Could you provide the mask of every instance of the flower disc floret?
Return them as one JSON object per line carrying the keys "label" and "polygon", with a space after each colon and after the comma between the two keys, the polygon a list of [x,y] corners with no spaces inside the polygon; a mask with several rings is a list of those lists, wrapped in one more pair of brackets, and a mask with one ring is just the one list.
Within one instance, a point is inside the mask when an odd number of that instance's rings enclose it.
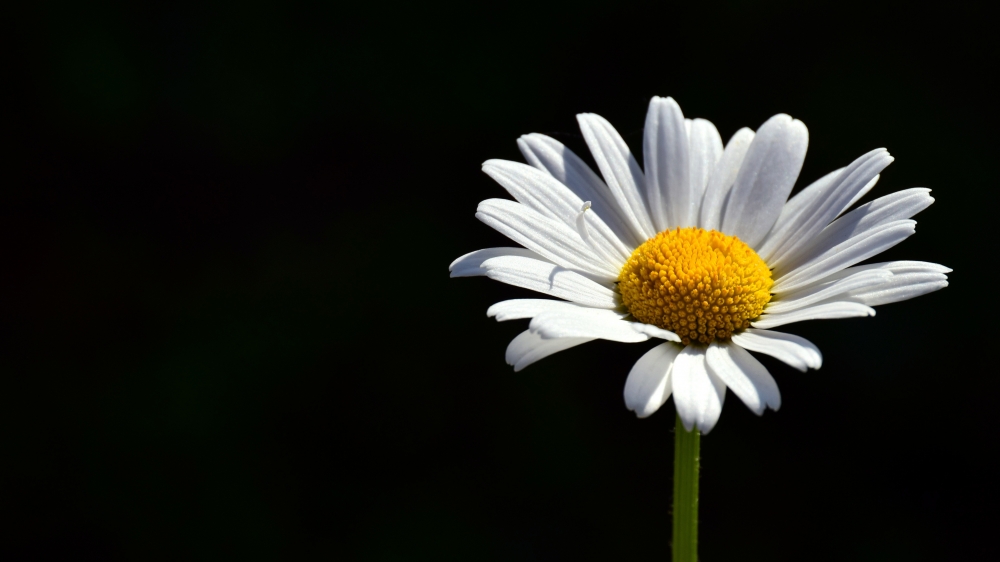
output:
{"label": "flower disc floret", "polygon": [[727,340],[734,334],[749,327],[751,321],[759,317],[771,297],[770,292],[773,281],[767,264],[748,246],[737,238],[712,230],[690,227],[663,231],[645,242],[635,250],[620,272],[618,287],[625,305],[635,319],[677,333],[685,344],[695,343],[708,344],[715,340]]}

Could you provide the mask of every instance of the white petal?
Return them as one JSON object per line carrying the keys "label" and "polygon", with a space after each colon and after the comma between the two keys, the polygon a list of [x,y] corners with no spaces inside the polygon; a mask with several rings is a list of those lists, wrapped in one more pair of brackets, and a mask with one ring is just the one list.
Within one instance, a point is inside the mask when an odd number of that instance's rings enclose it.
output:
{"label": "white petal", "polygon": [[579,274],[556,265],[524,257],[506,256],[488,259],[480,266],[487,271],[487,277],[509,284],[561,298],[587,306],[605,309],[615,309],[619,304],[615,292]]}
{"label": "white petal", "polygon": [[721,219],[723,208],[748,149],[755,135],[750,128],[742,128],[736,132],[727,144],[721,157],[717,163],[708,180],[701,206],[699,227],[708,230],[719,230],[721,226]]}
{"label": "white petal", "polygon": [[582,307],[574,311],[566,310],[543,312],[535,316],[529,324],[530,331],[540,334],[543,338],[561,338],[570,337],[597,338],[620,342],[633,343],[649,340],[649,336],[633,328],[633,323],[621,319],[625,315],[608,310],[591,309]]}
{"label": "white petal", "polygon": [[807,244],[803,244],[794,252],[785,253],[781,258],[767,262],[774,271],[775,276],[780,276],[785,272],[797,268],[810,258],[827,250],[853,237],[893,221],[910,218],[932,204],[935,200],[928,194],[930,189],[920,188],[913,188],[890,194],[865,204],[837,219]]}
{"label": "white petal", "polygon": [[857,302],[870,306],[874,306],[906,300],[938,290],[948,286],[947,276],[942,271],[952,271],[944,266],[923,262],[890,262],[886,264],[873,264],[880,269],[892,271],[894,275],[891,279],[879,286],[871,288],[854,290],[846,295],[846,300]]}
{"label": "white petal", "polygon": [[647,200],[653,225],[658,232],[679,226],[687,226],[688,215],[694,204],[689,182],[689,143],[682,111],[672,98],[653,97],[650,102],[645,123],[643,143]]}
{"label": "white petal", "polygon": [[[952,272],[951,268],[936,263],[910,260],[899,260],[895,261],[875,263],[852,267],[844,271],[858,271],[874,269],[881,269],[891,271],[895,275],[899,275],[913,273],[928,274],[932,273],[945,274]],[[845,273],[840,273],[837,275],[845,275]]]}
{"label": "white petal", "polygon": [[817,319],[834,319],[875,315],[875,310],[859,303],[851,302],[829,302],[781,314],[764,314],[757,321],[751,322],[754,328],[766,329],[801,321]]}
{"label": "white petal", "polygon": [[771,290],[772,293],[779,294],[792,291],[806,286],[845,268],[876,255],[901,242],[914,233],[916,221],[907,219],[892,222],[869,230],[833,247],[777,279]]}
{"label": "white petal", "polygon": [[674,360],[681,351],[683,347],[670,343],[664,343],[655,347],[641,357],[635,364],[631,370],[626,381],[623,394],[626,406],[629,410],[634,411],[639,418],[645,418],[657,411],[671,395],[670,374]]}
{"label": "white petal", "polygon": [[887,270],[866,270],[832,282],[811,285],[805,288],[792,292],[782,294],[768,304],[765,309],[768,314],[775,314],[789,312],[829,300],[847,300],[849,299],[836,298],[854,291],[862,291],[880,286],[893,277],[892,272]]}
{"label": "white petal", "polygon": [[876,174],[874,178],[873,178],[856,194],[854,196],[848,203],[844,208],[845,210],[849,208],[866,194],[876,185],[880,178],[880,174]]}
{"label": "white petal", "polygon": [[748,352],[739,346],[730,344],[726,346],[730,356],[747,377],[751,380],[767,407],[775,411],[779,410],[781,405],[781,396],[776,382],[764,366]]}
{"label": "white petal", "polygon": [[863,191],[872,184],[873,179],[894,160],[885,149],[876,149],[858,158],[843,170],[831,184],[806,203],[783,233],[784,240],[769,254],[768,263],[781,260],[785,254],[794,254],[800,246],[811,244],[817,234],[848,208],[849,204]]}
{"label": "white petal", "polygon": [[883,284],[873,288],[850,291],[843,299],[872,306],[902,301],[935,291],[948,286],[947,275],[951,269],[939,264],[916,261],[894,261],[850,267],[827,278],[832,281],[861,271],[878,270],[885,270],[893,273],[893,277]]}
{"label": "white petal", "polygon": [[908,300],[920,296],[942,289],[949,285],[948,281],[942,280],[921,283],[911,282],[903,284],[907,279],[898,277],[892,281],[899,284],[888,287],[884,287],[861,294],[847,296],[850,300],[865,304],[869,306],[875,306]]}
{"label": "white petal", "polygon": [[801,215],[811,209],[817,199],[833,186],[843,172],[844,167],[827,174],[803,189],[785,203],[780,214],[774,225],[757,250],[758,255],[767,262],[772,259],[772,255],[780,246],[786,242],[790,233],[801,226],[799,222]]}
{"label": "white petal", "polygon": [[528,162],[533,166],[550,174],[575,193],[582,201],[591,201],[593,210],[602,218],[621,241],[633,249],[645,240],[636,238],[625,217],[624,213],[603,181],[582,159],[561,143],[547,136],[539,134],[529,134],[521,137],[518,141],[518,146]]}
{"label": "white petal", "polygon": [[[505,188],[516,200],[541,214],[573,228],[584,201],[577,195],[551,175],[525,164],[501,160],[489,160],[483,164],[483,171]],[[611,267],[619,267],[632,254],[632,249],[624,245],[596,212],[589,212],[582,215],[586,221],[587,232],[594,241],[589,245],[595,248]]]}
{"label": "white petal", "polygon": [[524,205],[512,201],[500,199],[490,199],[479,203],[476,214],[477,218],[506,236],[541,255],[548,260],[561,266],[590,274],[601,281],[612,282],[617,280],[618,272],[591,248],[585,245],[579,234],[568,226],[544,216]]}
{"label": "white petal", "polygon": [[927,262],[908,260],[900,260],[898,261],[874,263],[847,268],[830,275],[817,282],[820,283],[826,283],[839,280],[862,271],[867,271],[877,269],[889,271],[896,275],[908,273],[934,273],[943,274],[950,273],[952,270],[943,265]]}
{"label": "white petal", "polygon": [[803,123],[784,114],[774,116],[761,126],[753,140],[738,174],[722,216],[722,231],[729,235],[736,236],[750,246],[755,248],[773,226],[796,181],[804,160],[808,144],[808,131]]}
{"label": "white petal", "polygon": [[585,140],[607,184],[619,206],[623,211],[636,238],[643,241],[656,234],[648,212],[648,206],[641,191],[645,186],[645,180],[641,169],[622,138],[606,120],[596,114],[581,114],[577,116]]}
{"label": "white petal", "polygon": [[689,144],[689,173],[692,204],[686,220],[678,225],[682,227],[700,225],[700,218],[701,208],[709,179],[723,153],[723,146],[721,137],[713,123],[704,119],[694,119],[692,123]]}
{"label": "white petal", "polygon": [[503,321],[527,318],[533,317],[543,312],[557,311],[569,309],[571,310],[581,308],[581,305],[565,301],[546,299],[512,299],[496,303],[487,310],[487,317],[495,317],[497,321]]}
{"label": "white petal", "polygon": [[675,359],[671,375],[672,391],[677,411],[686,430],[691,431],[695,426],[706,434],[714,427],[720,416],[725,396],[725,384],[705,367],[705,351],[688,345]]}
{"label": "white petal", "polygon": [[901,261],[885,262],[850,267],[832,274],[809,285],[804,289],[798,289],[796,293],[822,286],[827,286],[837,281],[862,272],[877,270],[890,271],[893,276],[875,287],[855,289],[834,299],[855,302],[870,306],[875,306],[910,299],[948,286],[947,274],[953,270],[942,265],[926,262],[903,260]]}
{"label": "white petal", "polygon": [[732,342],[743,348],[772,356],[803,372],[808,368],[819,369],[822,364],[822,354],[816,346],[804,338],[791,334],[759,329],[750,328],[740,333],[732,336]]}
{"label": "white petal", "polygon": [[680,342],[681,338],[676,333],[660,328],[656,326],[639,322],[632,322],[632,328],[639,332],[647,335],[652,338],[664,339],[668,341],[676,342]]}
{"label": "white petal", "polygon": [[513,366],[516,373],[531,364],[550,355],[593,340],[593,338],[568,338],[544,339],[540,336],[526,330],[513,339],[507,347],[505,359],[508,364]]}
{"label": "white petal", "polygon": [[776,383],[765,367],[761,364],[746,351],[737,345],[712,342],[706,353],[706,363],[710,372],[714,374],[756,414],[762,415],[767,406],[777,410],[780,406],[780,393]]}
{"label": "white petal", "polygon": [[479,266],[488,259],[503,256],[515,256],[526,257],[542,261],[547,261],[536,253],[525,248],[515,247],[499,247],[478,250],[466,254],[456,259],[449,265],[450,277],[464,277],[485,275],[486,271]]}

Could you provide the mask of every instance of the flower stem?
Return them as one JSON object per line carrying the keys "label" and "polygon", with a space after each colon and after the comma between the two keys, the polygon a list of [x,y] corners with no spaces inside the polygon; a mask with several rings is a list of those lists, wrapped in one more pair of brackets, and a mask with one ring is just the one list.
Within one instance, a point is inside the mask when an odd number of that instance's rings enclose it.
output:
{"label": "flower stem", "polygon": [[675,433],[673,532],[673,562],[697,562],[698,493],[698,487],[700,463],[700,433],[696,428],[689,432],[685,430],[681,418],[677,415]]}

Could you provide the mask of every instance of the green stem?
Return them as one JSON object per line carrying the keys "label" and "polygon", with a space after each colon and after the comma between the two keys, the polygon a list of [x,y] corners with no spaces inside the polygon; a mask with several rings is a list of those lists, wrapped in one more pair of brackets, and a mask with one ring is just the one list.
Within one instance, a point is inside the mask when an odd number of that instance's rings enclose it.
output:
{"label": "green stem", "polygon": [[696,428],[689,432],[685,430],[681,418],[677,415],[675,433],[673,536],[673,562],[697,562],[698,493],[698,486],[700,462],[700,433]]}

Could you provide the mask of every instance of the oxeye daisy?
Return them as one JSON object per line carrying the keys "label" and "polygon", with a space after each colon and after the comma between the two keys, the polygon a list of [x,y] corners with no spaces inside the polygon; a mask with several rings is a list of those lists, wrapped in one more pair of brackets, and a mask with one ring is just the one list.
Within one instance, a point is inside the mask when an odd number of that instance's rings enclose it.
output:
{"label": "oxeye daisy", "polygon": [[513,338],[505,357],[516,371],[550,355],[596,339],[630,343],[664,339],[633,364],[624,387],[625,405],[641,418],[653,414],[672,396],[683,428],[709,433],[720,417],[727,387],[758,415],[781,406],[781,395],[772,375],[750,352],[768,354],[799,370],[818,369],[823,361],[818,347],[801,337],[772,329],[799,321],[875,315],[873,306],[909,299],[947,286],[946,266],[918,261],[898,261],[857,265],[912,236],[916,222],[910,218],[934,202],[926,188],[905,189],[848,210],[875,185],[882,170],[894,160],[885,149],[875,149],[812,183],[790,198],[809,145],[806,125],[785,114],[774,115],[755,131],[743,127],[724,146],[715,125],[704,119],[686,119],[674,99],[654,97],[650,102],[643,135],[642,167],[613,126],[596,114],[580,114],[577,119],[600,176],[562,143],[541,134],[524,135],[517,142],[528,164],[499,160],[485,161],[483,170],[506,189],[514,199],[488,199],[479,204],[476,217],[522,246],[473,250],[450,265],[451,277],[480,275],[545,294],[556,299],[514,299],[494,304],[486,313],[500,321],[531,318],[528,330]]}
{"label": "oxeye daisy", "polygon": [[578,115],[581,130],[600,172],[600,176],[560,142],[540,134],[525,135],[517,142],[529,165],[490,159],[482,168],[517,200],[491,199],[481,202],[475,216],[522,246],[476,250],[457,259],[449,266],[453,277],[481,275],[548,295],[556,299],[515,299],[494,304],[486,313],[500,321],[531,318],[529,329],[516,337],[507,348],[506,360],[518,370],[552,354],[597,339],[631,343],[664,339],[636,361],[625,382],[624,404],[641,418],[653,414],[673,395],[676,412],[672,550],[675,562],[697,562],[699,438],[717,424],[728,387],[756,414],[780,407],[781,395],[771,374],[750,352],[768,354],[801,371],[822,366],[818,347],[801,337],[772,329],[799,321],[874,315],[873,306],[909,299],[947,286],[948,267],[910,260],[858,265],[914,234],[913,216],[934,202],[926,188],[899,191],[848,210],[873,187],[892,158],[885,149],[875,149],[810,184],[789,199],[807,153],[808,133],[804,123],[782,113],[769,119],[756,131],[740,128],[724,147],[715,125],[705,119],[686,120],[674,99],[652,98],[647,114],[643,140],[643,170],[615,128],[595,114]]}

